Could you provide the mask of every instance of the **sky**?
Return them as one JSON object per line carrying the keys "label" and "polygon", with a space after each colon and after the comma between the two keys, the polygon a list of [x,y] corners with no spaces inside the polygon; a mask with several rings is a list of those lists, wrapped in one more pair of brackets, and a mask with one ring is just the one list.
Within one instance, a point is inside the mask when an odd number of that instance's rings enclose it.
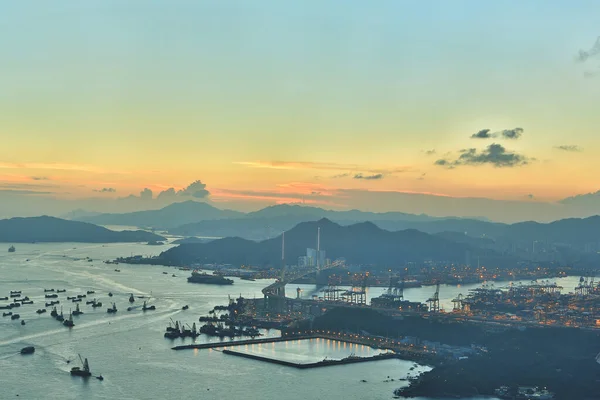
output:
{"label": "sky", "polygon": [[[0,215],[50,213],[85,207],[99,212],[149,208],[186,198],[208,201],[220,207],[249,210],[276,203],[297,202],[337,209],[358,208],[374,211],[401,211],[439,215],[489,215],[498,220],[525,219],[533,208],[542,219],[599,213],[600,128],[600,34],[598,1],[382,1],[184,1],[108,0],[35,2],[0,1]],[[557,206],[567,204],[570,210],[553,213]]]}

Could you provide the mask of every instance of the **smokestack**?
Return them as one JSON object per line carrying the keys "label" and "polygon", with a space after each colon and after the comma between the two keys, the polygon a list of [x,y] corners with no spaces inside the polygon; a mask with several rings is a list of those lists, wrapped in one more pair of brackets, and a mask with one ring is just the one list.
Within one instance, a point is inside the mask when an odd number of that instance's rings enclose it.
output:
{"label": "smokestack", "polygon": [[317,271],[321,270],[320,269],[320,227],[318,227],[317,240],[317,261],[316,265],[317,267]]}
{"label": "smokestack", "polygon": [[282,266],[285,266],[285,232],[283,232],[282,235]]}

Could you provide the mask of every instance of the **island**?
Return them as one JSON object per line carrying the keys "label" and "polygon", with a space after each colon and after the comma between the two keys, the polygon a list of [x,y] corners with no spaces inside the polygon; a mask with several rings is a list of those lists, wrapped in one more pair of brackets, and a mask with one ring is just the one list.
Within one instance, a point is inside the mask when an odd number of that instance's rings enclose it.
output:
{"label": "island", "polygon": [[0,242],[24,243],[41,242],[65,242],[98,243],[137,242],[157,242],[167,240],[163,237],[147,231],[113,231],[106,228],[88,223],[73,221],[47,216],[39,217],[0,219]]}

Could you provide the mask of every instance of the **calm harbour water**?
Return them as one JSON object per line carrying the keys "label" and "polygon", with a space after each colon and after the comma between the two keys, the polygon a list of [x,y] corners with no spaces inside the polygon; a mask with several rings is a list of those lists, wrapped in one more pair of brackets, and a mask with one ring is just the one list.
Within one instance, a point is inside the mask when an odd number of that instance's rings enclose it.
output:
{"label": "calm harbour water", "polygon": [[[23,326],[7,317],[0,319],[0,364],[2,387],[0,398],[41,399],[149,399],[173,397],[181,399],[193,398],[212,399],[315,399],[327,397],[337,399],[392,399],[394,389],[406,384],[396,380],[428,369],[422,366],[410,372],[413,362],[394,360],[330,367],[323,369],[297,370],[223,354],[217,351],[173,351],[170,347],[192,339],[170,341],[163,338],[163,333],[171,318],[191,324],[215,306],[227,303],[228,296],[261,297],[261,290],[269,281],[241,281],[235,278],[235,285],[227,287],[189,284],[185,281],[189,272],[158,266],[134,265],[107,265],[102,261],[132,254],[157,254],[168,246],[148,246],[141,244],[60,244],[18,244],[16,253],[0,252],[0,297],[7,296],[11,290],[21,290],[36,303],[15,309],[27,323]],[[315,361],[325,358],[341,358],[353,353],[360,355],[372,354],[377,350],[331,341],[297,342],[250,348],[243,350],[300,362]],[[34,311],[44,307],[44,288],[68,289],[60,298],[66,314],[74,305],[65,298],[95,289],[95,296],[104,303],[103,307],[94,310],[83,302],[81,308],[84,314],[75,318],[75,328],[67,329],[47,314],[37,315]],[[94,375],[103,374],[105,381],[93,379],[87,381],[69,376],[70,367],[77,364],[77,353],[88,358]],[[157,310],[153,312],[127,311],[129,293],[150,296]],[[480,285],[466,285],[462,287],[442,286],[440,297],[446,309],[451,309],[451,301],[457,294]],[[428,287],[405,290],[405,297],[410,300],[422,301],[429,297],[435,289]],[[27,357],[17,353],[26,345],[36,346],[36,353]],[[106,314],[109,300],[115,301],[119,310],[116,315]],[[569,290],[577,283],[576,277],[562,283]],[[309,285],[302,285],[305,297],[316,289]],[[383,292],[384,288],[374,288],[368,293],[375,297]],[[213,340],[202,335],[195,341],[202,342]],[[189,311],[180,310],[185,303],[190,306]],[[397,382],[384,382],[389,376]],[[107,292],[112,292],[115,296],[110,300]],[[278,331],[270,331],[268,335],[277,335]]]}

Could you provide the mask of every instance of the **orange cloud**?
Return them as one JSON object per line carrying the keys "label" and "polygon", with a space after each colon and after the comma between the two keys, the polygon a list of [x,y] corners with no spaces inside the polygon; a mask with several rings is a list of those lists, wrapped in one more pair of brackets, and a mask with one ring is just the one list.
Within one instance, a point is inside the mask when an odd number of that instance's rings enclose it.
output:
{"label": "orange cloud", "polygon": [[388,174],[408,172],[412,169],[407,166],[381,167],[370,167],[353,164],[324,163],[320,162],[292,161],[251,161],[249,162],[235,162],[235,164],[256,168],[278,169],[287,170],[304,170],[357,171],[361,171],[376,174]]}
{"label": "orange cloud", "polygon": [[44,170],[54,170],[73,171],[77,171],[93,173],[118,173],[114,171],[109,171],[104,169],[89,165],[78,164],[60,163],[14,163],[0,162],[0,169],[21,169]]}

